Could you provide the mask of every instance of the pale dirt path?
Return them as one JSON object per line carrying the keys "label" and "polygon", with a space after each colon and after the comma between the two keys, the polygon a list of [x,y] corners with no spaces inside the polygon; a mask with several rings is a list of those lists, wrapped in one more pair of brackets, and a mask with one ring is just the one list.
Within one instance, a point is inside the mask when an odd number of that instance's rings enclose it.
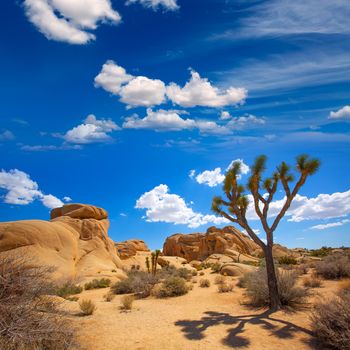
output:
{"label": "pale dirt path", "polygon": [[[87,317],[76,317],[72,318],[79,329],[79,339],[84,349],[91,350],[201,350],[234,349],[263,350],[301,350],[320,349],[313,345],[309,329],[309,311],[301,311],[293,313],[278,312],[269,316],[262,310],[251,310],[239,304],[242,299],[242,289],[235,287],[234,292],[221,294],[217,293],[217,286],[213,284],[208,288],[200,288],[198,282],[187,295],[175,298],[163,299],[151,299],[135,300],[133,311],[126,313],[119,310],[121,296],[117,296],[111,303],[103,302],[103,296],[107,290],[86,291],[82,294],[82,298],[89,298],[95,301],[97,305],[97,309],[94,315]],[[334,289],[334,283],[327,283],[326,287],[318,290],[320,294],[328,294],[329,290]],[[78,311],[77,303],[70,303],[69,310]],[[207,271],[205,276],[213,281],[215,277]],[[197,280],[204,277],[198,275]]]}

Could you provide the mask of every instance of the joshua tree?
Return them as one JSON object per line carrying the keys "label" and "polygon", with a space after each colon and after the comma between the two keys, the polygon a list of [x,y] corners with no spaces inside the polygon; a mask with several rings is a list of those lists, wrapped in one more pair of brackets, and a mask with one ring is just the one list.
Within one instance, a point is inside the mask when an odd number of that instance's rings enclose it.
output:
{"label": "joshua tree", "polygon": [[[216,213],[239,225],[246,230],[248,234],[261,248],[265,257],[270,301],[270,308],[273,310],[279,309],[281,305],[272,251],[273,247],[273,234],[281,220],[289,208],[293,200],[300,189],[305,183],[308,177],[313,174],[318,170],[320,163],[318,159],[311,159],[306,155],[301,155],[296,158],[296,169],[299,174],[296,182],[290,171],[290,166],[283,161],[277,168],[273,175],[263,180],[262,177],[265,167],[267,157],[264,155],[257,157],[252,168],[252,174],[249,179],[247,187],[251,194],[252,204],[266,234],[266,243],[263,242],[254,232],[247,220],[246,215],[250,200],[245,192],[246,190],[244,186],[238,183],[241,171],[241,162],[234,162],[231,168],[227,171],[224,182],[223,189],[226,199],[219,196],[213,198],[212,206],[212,210]],[[285,195],[285,201],[280,211],[274,219],[269,222],[268,217],[270,205],[273,200],[279,184],[281,184]]]}
{"label": "joshua tree", "polygon": [[150,272],[150,264],[149,257],[146,257],[145,259],[146,267],[149,274]]}
{"label": "joshua tree", "polygon": [[151,255],[151,266],[152,264],[151,271],[154,276],[156,273],[157,268],[158,260],[160,254],[160,250],[155,250],[155,252],[152,252]]}

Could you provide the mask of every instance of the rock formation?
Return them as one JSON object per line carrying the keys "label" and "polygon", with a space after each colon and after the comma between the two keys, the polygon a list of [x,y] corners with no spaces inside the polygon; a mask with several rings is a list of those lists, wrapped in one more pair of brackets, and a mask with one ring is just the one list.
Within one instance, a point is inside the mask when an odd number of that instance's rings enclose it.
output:
{"label": "rock formation", "polygon": [[252,256],[259,250],[259,246],[248,237],[233,226],[228,226],[221,229],[214,227],[210,227],[205,234],[201,233],[183,234],[175,234],[167,238],[163,247],[163,254],[167,256],[177,256],[185,258],[189,262],[193,260],[203,260],[213,254],[242,254],[246,256]]}
{"label": "rock formation", "polygon": [[115,243],[115,246],[117,250],[118,254],[122,260],[128,259],[134,256],[139,252],[150,252],[150,251],[146,244],[143,240],[133,239],[127,241]]}
{"label": "rock formation", "polygon": [[36,220],[28,220],[0,223],[0,253],[14,253],[23,254],[36,264],[43,266],[54,266],[56,270],[53,276],[58,279],[79,278],[85,278],[98,275],[102,276],[121,275],[121,269],[122,265],[113,241],[108,238],[108,229],[109,225],[108,214],[105,210],[91,205],[75,204],[67,204],[60,208],[52,209],[50,221]]}

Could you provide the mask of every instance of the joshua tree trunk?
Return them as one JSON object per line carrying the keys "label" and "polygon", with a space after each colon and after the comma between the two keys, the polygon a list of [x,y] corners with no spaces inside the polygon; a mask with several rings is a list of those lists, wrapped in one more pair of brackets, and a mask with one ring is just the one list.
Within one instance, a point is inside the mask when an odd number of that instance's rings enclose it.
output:
{"label": "joshua tree trunk", "polygon": [[268,286],[269,291],[270,307],[271,310],[277,310],[281,308],[281,304],[278,287],[277,277],[275,268],[274,263],[272,251],[272,245],[268,244],[265,248],[264,251],[266,266]]}

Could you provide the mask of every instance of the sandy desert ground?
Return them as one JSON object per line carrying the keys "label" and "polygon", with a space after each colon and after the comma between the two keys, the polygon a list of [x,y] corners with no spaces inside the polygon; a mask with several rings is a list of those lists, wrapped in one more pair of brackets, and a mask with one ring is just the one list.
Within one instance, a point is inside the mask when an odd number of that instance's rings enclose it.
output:
{"label": "sandy desert ground", "polygon": [[[106,289],[86,291],[79,295],[80,299],[91,299],[97,304],[97,310],[92,316],[82,317],[77,316],[79,310],[77,302],[66,302],[65,306],[78,330],[79,342],[84,349],[91,350],[140,350],[161,349],[202,350],[221,349],[278,350],[282,349],[297,350],[322,349],[315,343],[311,334],[309,317],[312,307],[312,302],[319,298],[323,299],[337,290],[339,282],[325,281],[322,288],[314,289],[314,294],[310,299],[310,304],[304,308],[297,311],[282,311],[272,314],[263,309],[253,309],[244,305],[243,289],[235,287],[233,293],[218,293],[214,280],[216,275],[207,270],[204,276],[195,277],[196,279],[207,278],[212,282],[210,288],[201,288],[198,283],[193,284],[193,289],[186,295],[174,298],[164,299],[151,298],[136,300],[132,311],[127,312],[119,310],[122,296],[116,296],[112,302],[105,302],[102,297],[107,293]],[[226,277],[236,283],[237,277]]]}

